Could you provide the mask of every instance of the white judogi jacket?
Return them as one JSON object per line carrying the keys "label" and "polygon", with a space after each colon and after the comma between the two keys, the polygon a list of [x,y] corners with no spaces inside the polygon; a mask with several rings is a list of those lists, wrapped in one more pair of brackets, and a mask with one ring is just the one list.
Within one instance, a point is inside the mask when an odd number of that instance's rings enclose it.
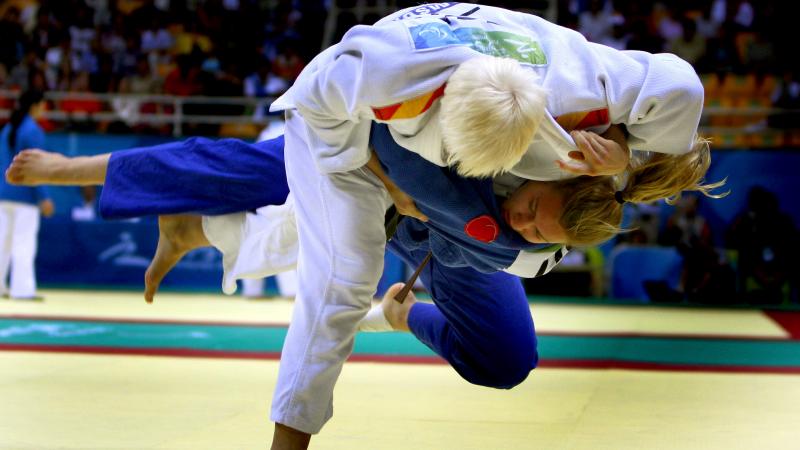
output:
{"label": "white judogi jacket", "polygon": [[399,144],[438,165],[444,165],[437,98],[442,95],[443,86],[458,64],[482,54],[514,58],[538,75],[542,86],[548,89],[547,117],[526,155],[511,172],[520,177],[539,180],[550,180],[569,177],[552,162],[557,158],[568,160],[567,153],[576,148],[567,131],[578,128],[601,132],[611,124],[625,124],[630,135],[629,146],[634,149],[674,154],[688,152],[694,139],[703,103],[703,87],[692,66],[674,55],[617,50],[601,45],[587,42],[581,34],[532,15],[466,3],[438,3],[402,10],[381,20],[374,26],[356,26],[343,37],[342,41],[319,54],[304,70],[292,88],[272,105],[273,110],[298,109],[318,140],[316,159],[319,170],[326,173],[349,171],[364,166],[370,155],[367,144],[371,120],[388,123],[395,139]]}

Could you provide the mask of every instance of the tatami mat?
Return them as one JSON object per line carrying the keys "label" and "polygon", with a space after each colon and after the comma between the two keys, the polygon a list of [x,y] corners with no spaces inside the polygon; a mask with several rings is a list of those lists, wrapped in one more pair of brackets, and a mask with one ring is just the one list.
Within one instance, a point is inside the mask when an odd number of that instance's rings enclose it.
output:
{"label": "tatami mat", "polygon": [[[403,449],[460,450],[477,449],[795,449],[800,436],[797,426],[800,398],[800,376],[538,369],[522,385],[508,392],[482,388],[465,383],[447,366],[347,363],[337,388],[334,418],[312,442],[312,449]],[[0,361],[0,448],[34,450],[57,449],[265,449],[271,435],[268,407],[278,367],[275,361],[257,361],[125,356],[98,356],[13,352],[1,352]]]}

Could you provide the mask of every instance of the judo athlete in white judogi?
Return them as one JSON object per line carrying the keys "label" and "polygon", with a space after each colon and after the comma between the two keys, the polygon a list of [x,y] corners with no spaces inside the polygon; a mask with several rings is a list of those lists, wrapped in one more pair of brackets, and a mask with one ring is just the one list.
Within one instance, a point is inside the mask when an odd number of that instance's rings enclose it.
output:
{"label": "judo athlete in white judogi", "polygon": [[[376,176],[362,168],[369,158],[368,143],[372,122],[385,122],[398,145],[417,153],[434,164],[464,163],[443,146],[449,139],[441,132],[448,124],[439,117],[443,104],[434,98],[448,94],[445,84],[460,64],[486,54],[514,58],[534,74],[548,94],[545,114],[529,151],[508,163],[511,173],[526,179],[548,179],[565,176],[552,161],[566,160],[576,144],[557,124],[554,117],[581,117],[575,121],[589,120],[600,130],[612,123],[625,123],[631,148],[677,154],[691,150],[702,106],[703,88],[691,66],[674,56],[619,51],[586,42],[582,35],[534,16],[471,4],[442,4],[437,8],[398,11],[373,26],[356,26],[340,42],[318,55],[306,68],[291,89],[272,105],[287,112],[286,165],[290,189],[294,196],[299,242],[298,270],[300,290],[284,349],[271,419],[305,433],[316,433],[332,414],[332,391],[343,362],[351,352],[357,324],[366,312],[382,271],[384,234],[382,214],[391,203]],[[477,113],[455,109],[458,114]]]}

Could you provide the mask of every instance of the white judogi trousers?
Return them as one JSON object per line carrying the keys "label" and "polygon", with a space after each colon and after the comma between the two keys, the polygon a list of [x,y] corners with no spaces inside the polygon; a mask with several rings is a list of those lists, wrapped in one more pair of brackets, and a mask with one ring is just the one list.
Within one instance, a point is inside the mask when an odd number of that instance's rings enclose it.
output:
{"label": "white judogi trousers", "polygon": [[[0,201],[0,293],[7,294],[13,298],[27,298],[36,296],[36,285],[34,265],[35,256],[37,251],[37,239],[40,222],[40,213],[38,207],[26,203],[5,201]],[[10,285],[6,281],[9,272],[10,265]]]}
{"label": "white judogi trousers", "polygon": [[358,324],[368,310],[382,272],[385,243],[384,213],[392,203],[388,193],[379,179],[365,167],[342,173],[320,174],[312,154],[315,138],[309,134],[300,115],[290,109],[287,113],[285,157],[288,182],[294,200],[299,247],[297,266],[298,288],[292,319],[283,349],[271,417],[274,421],[308,433],[317,433],[333,413],[332,400],[334,386],[343,364],[351,353]]}

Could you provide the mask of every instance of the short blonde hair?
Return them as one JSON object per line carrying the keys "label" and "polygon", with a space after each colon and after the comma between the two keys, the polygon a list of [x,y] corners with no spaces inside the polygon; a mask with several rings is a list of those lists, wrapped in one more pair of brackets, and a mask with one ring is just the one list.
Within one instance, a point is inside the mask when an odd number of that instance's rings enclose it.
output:
{"label": "short blonde hair", "polygon": [[484,56],[471,59],[461,64],[449,78],[441,104],[440,119],[447,164],[455,167],[460,175],[470,177],[491,177],[507,171],[519,162],[533,139],[545,114],[547,91],[539,85],[538,76],[530,69],[522,66],[514,59]]}

